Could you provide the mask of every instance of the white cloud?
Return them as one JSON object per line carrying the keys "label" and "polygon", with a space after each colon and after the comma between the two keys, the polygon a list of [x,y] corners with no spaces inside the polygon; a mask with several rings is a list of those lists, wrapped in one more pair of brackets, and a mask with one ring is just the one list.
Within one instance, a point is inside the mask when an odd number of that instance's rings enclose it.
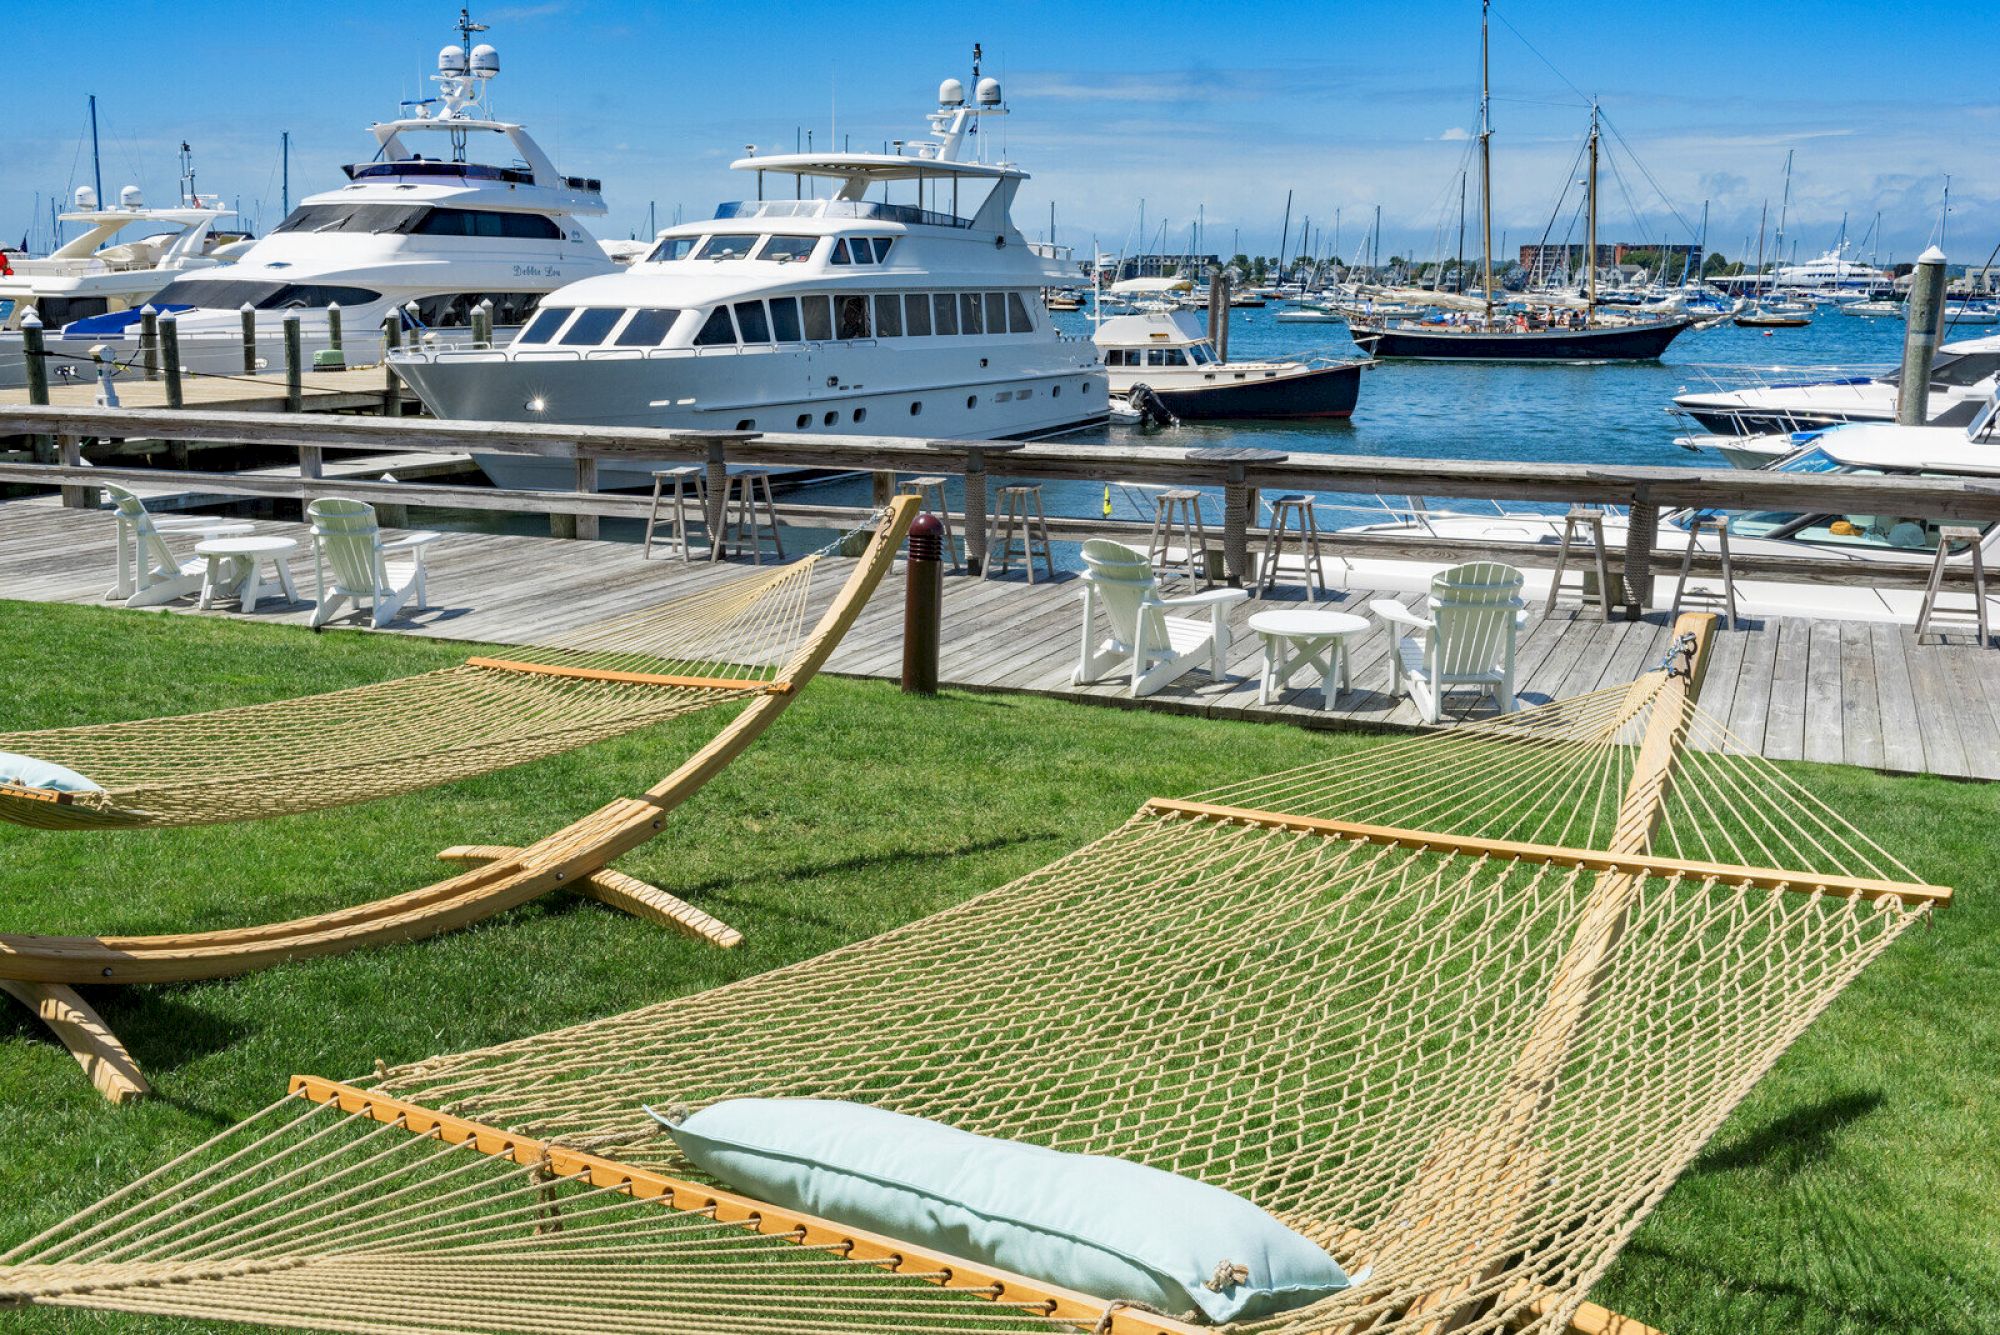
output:
{"label": "white cloud", "polygon": [[1471,138],[1470,132],[1463,127],[1454,126],[1445,130],[1437,137],[1440,141],[1449,142],[1467,141]]}

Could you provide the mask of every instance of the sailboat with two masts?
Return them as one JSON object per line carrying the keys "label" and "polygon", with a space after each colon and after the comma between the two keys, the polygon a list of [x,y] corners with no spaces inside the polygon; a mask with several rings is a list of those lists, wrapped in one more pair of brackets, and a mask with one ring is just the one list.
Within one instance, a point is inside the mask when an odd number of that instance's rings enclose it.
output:
{"label": "sailboat with two masts", "polygon": [[1479,309],[1453,321],[1350,321],[1350,335],[1363,350],[1380,359],[1454,360],[1564,363],[1655,360],[1674,339],[1695,323],[1686,314],[1652,319],[1601,315],[1597,291],[1597,248],[1599,117],[1593,104],[1588,152],[1588,235],[1585,249],[1586,297],[1581,311],[1552,318],[1533,311],[1508,315],[1497,308],[1493,253],[1489,0],[1482,0],[1480,135],[1480,226],[1483,284]]}

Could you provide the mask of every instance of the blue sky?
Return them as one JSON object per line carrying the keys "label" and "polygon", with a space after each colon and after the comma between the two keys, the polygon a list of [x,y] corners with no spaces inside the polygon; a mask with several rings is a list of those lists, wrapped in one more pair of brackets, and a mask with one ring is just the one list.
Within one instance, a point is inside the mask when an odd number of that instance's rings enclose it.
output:
{"label": "blue sky", "polygon": [[[748,144],[788,151],[802,127],[868,144],[920,134],[940,77],[965,74],[974,40],[1007,90],[1007,153],[1032,173],[1017,216],[1031,236],[1043,233],[1053,199],[1061,242],[1133,249],[1142,197],[1149,237],[1183,245],[1199,212],[1212,249],[1276,253],[1286,191],[1293,190],[1293,245],[1302,219],[1330,229],[1339,209],[1344,251],[1352,255],[1376,204],[1383,206],[1385,249],[1428,256],[1455,245],[1458,170],[1477,120],[1477,2],[1356,3],[933,4],[529,0],[474,9],[503,57],[495,107],[527,123],[566,171],[602,177],[612,212],[594,230],[621,238],[645,227],[648,202],[698,218],[750,186],[725,168]],[[1797,150],[1789,235],[1807,256],[1831,243],[1844,211],[1856,240],[1882,212],[1879,257],[1909,259],[1933,236],[1944,174],[1952,174],[1951,259],[1977,264],[2000,242],[2000,91],[1991,74],[2000,10],[1988,0],[1865,6],[1848,0],[1639,0],[1625,5],[1499,0],[1494,35],[1496,227],[1512,248],[1547,229],[1586,126],[1585,94],[1598,96],[1619,138],[1605,183],[1603,239],[1685,239],[1660,192],[1692,223],[1711,200],[1710,247],[1738,255],[1767,196],[1775,216],[1786,149]],[[63,5],[64,19],[9,24],[10,67],[35,72],[36,99],[15,101],[0,188],[0,234],[13,242],[90,174],[84,96],[99,95],[106,194],[136,180],[156,204],[173,201],[179,141],[194,144],[200,189],[237,201],[262,229],[279,217],[278,132],[292,132],[292,199],[340,183],[339,165],[368,156],[364,126],[420,95],[457,7],[429,0],[324,4],[125,1]],[[1552,225],[1555,240],[1572,228],[1568,209]]]}

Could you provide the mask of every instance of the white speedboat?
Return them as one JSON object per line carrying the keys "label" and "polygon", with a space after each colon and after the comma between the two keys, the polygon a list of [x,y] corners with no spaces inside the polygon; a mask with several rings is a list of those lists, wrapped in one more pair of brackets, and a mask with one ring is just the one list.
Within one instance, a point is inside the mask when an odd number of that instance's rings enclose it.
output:
{"label": "white speedboat", "polygon": [[1102,321],[1092,338],[1104,359],[1112,395],[1130,399],[1136,387],[1149,391],[1178,420],[1345,418],[1353,413],[1365,359],[1347,361],[1282,359],[1221,360],[1199,317],[1185,311],[1121,316]]}
{"label": "white speedboat", "polygon": [[[281,357],[282,320],[297,311],[308,350],[326,345],[327,307],[338,303],[349,357],[375,355],[385,315],[398,310],[414,336],[469,326],[473,306],[489,300],[496,327],[511,328],[527,320],[543,296],[577,279],[613,271],[615,264],[577,219],[606,212],[598,180],[562,175],[524,126],[489,116],[483,102],[500,65],[495,48],[470,40],[483,27],[461,19],[461,40],[439,52],[436,106],[370,127],[376,148],[370,161],[347,167],[348,185],[308,197],[272,232],[244,251],[227,271],[179,278],[151,296],[150,305],[177,316],[182,350],[190,365],[202,370],[204,354],[240,371],[241,307],[254,309],[260,345]],[[68,324],[64,340],[85,345],[136,338],[139,312],[131,311]]]}
{"label": "white speedboat", "polygon": [[[650,427],[969,438],[1033,438],[1104,421],[1107,414],[1107,381],[1090,342],[1056,330],[1039,294],[1072,274],[1030,247],[1009,214],[1025,173],[1012,163],[981,160],[979,122],[1004,112],[997,80],[977,79],[973,105],[957,78],[943,83],[929,138],[900,144],[894,152],[752,155],[732,165],[757,177],[758,199],[721,205],[714,219],[668,228],[649,257],[613,275],[585,280],[556,292],[508,347],[490,350],[416,349],[391,358],[399,373],[438,417]],[[562,461],[484,455],[480,464],[500,486],[568,488],[574,476]],[[600,461],[600,486],[649,486],[653,460]],[[774,183],[791,189],[791,197],[765,197]],[[808,188],[823,181],[833,186],[824,198]]]}
{"label": "white speedboat", "polygon": [[74,320],[135,309],[182,273],[223,263],[212,252],[235,237],[216,234],[213,225],[233,211],[203,204],[169,208],[147,208],[136,185],[122,189],[118,206],[100,208],[93,188],[86,186],[76,190],[76,210],[59,216],[61,222],[86,225],[85,231],[42,258],[0,257],[0,329],[18,330],[25,312],[33,308],[44,327],[52,331]]}
{"label": "white speedboat", "polygon": [[[1695,366],[1690,368],[1709,382],[1707,389],[1686,389],[1675,396],[1670,411],[1693,419],[1705,432],[1720,436],[1751,436],[1819,429],[1846,422],[1893,422],[1900,392],[1898,372],[1878,368]],[[2000,385],[2000,335],[1944,343],[1933,365],[1928,401],[1929,424],[1961,427],[1970,422]]]}

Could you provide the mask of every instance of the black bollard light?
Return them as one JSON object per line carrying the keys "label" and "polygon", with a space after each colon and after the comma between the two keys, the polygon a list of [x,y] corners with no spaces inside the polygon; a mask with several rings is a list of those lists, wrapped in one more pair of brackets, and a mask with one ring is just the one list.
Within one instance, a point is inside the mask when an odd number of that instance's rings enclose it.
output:
{"label": "black bollard light", "polygon": [[929,512],[918,515],[909,530],[907,550],[906,595],[902,688],[905,693],[935,694],[938,687],[942,600],[942,522]]}

